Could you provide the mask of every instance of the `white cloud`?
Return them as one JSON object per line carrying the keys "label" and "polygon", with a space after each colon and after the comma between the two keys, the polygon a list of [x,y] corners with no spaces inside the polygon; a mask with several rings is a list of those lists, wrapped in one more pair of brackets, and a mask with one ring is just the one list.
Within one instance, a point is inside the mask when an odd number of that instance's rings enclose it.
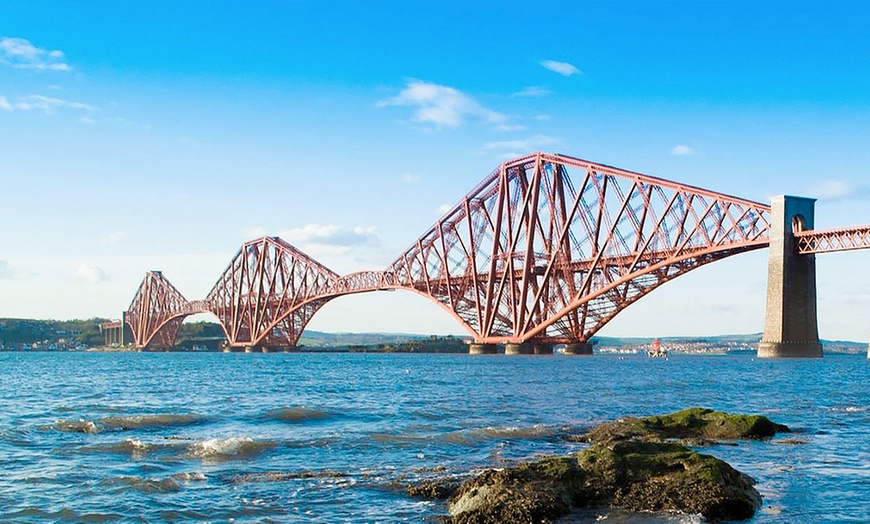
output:
{"label": "white cloud", "polygon": [[520,97],[541,97],[546,96],[552,94],[552,91],[544,87],[540,86],[528,86],[520,91],[513,94],[513,96]]}
{"label": "white cloud", "polygon": [[313,257],[328,255],[342,255],[359,246],[377,244],[378,240],[374,227],[357,227],[350,229],[332,225],[324,225],[310,224],[303,227],[280,231],[278,236]]}
{"label": "white cloud", "polygon": [[484,107],[470,96],[452,87],[422,81],[412,80],[396,97],[384,100],[378,103],[378,107],[393,106],[404,106],[415,107],[413,120],[423,124],[433,124],[437,126],[456,127],[464,124],[467,118],[489,124],[503,124],[507,122],[507,116]]}
{"label": "white cloud", "polygon": [[13,272],[7,261],[3,260],[0,260],[0,280],[7,279],[13,279]]}
{"label": "white cloud", "polygon": [[89,117],[83,117],[79,120],[84,124],[95,124],[95,120]]}
{"label": "white cloud", "polygon": [[29,95],[12,104],[4,97],[0,97],[0,109],[4,109],[9,111],[16,110],[22,111],[41,110],[47,115],[53,114],[56,109],[61,108],[89,111],[94,111],[97,109],[88,104],[70,101],[54,97],[49,97],[42,95]]}
{"label": "white cloud", "polygon": [[828,180],[818,185],[811,189],[811,196],[818,198],[831,199],[840,199],[848,197],[860,191],[861,190],[850,183],[838,180]]}
{"label": "white cloud", "polygon": [[521,131],[526,129],[526,126],[516,124],[512,125],[506,125],[499,125],[495,127],[495,131]]}
{"label": "white cloud", "polygon": [[406,184],[410,184],[416,182],[420,180],[420,177],[416,175],[409,173],[405,173],[407,174],[402,175],[401,180],[402,183]]}
{"label": "white cloud", "polygon": [[90,284],[107,281],[109,277],[105,270],[98,266],[92,265],[80,264],[77,268],[75,280],[79,282],[90,283]]}
{"label": "white cloud", "polygon": [[484,145],[484,149],[504,149],[529,151],[551,146],[560,142],[555,138],[539,134],[525,139],[491,142]]}
{"label": "white cloud", "polygon": [[18,38],[3,37],[0,41],[0,63],[7,64],[15,68],[24,69],[63,71],[70,71],[70,67],[64,60],[64,53],[58,50],[49,51],[45,49],[36,47],[26,39]]}
{"label": "white cloud", "polygon": [[445,215],[448,212],[453,208],[453,206],[449,204],[443,204],[439,206],[434,210],[434,214],[441,216]]}
{"label": "white cloud", "polygon": [[550,118],[550,116],[546,114],[540,114],[536,116],[535,115],[535,120],[540,121],[548,121]]}
{"label": "white cloud", "polygon": [[570,63],[551,60],[546,60],[541,63],[542,66],[551,71],[564,76],[569,76],[581,74],[581,71],[576,67]]}
{"label": "white cloud", "polygon": [[670,154],[674,156],[692,156],[695,152],[691,147],[684,145],[677,145],[670,150]]}

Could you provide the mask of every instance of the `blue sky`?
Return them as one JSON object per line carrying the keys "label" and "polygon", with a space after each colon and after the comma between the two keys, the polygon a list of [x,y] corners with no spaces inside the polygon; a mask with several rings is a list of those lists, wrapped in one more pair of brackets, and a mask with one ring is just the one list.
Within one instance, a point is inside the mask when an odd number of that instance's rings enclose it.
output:
{"label": "blue sky", "polygon": [[[562,153],[761,201],[779,193],[817,197],[816,224],[819,228],[868,223],[870,149],[870,9],[858,2],[511,2],[25,1],[3,0],[0,13],[0,316],[50,318],[119,317],[147,269],[162,269],[188,299],[203,298],[243,241],[265,234],[281,236],[340,273],[385,267],[502,160],[539,150]],[[763,321],[766,252],[730,258],[672,281],[618,316],[601,334],[651,336],[759,332]],[[437,307],[414,294],[397,292],[345,297],[326,305],[309,326],[318,330],[462,333],[454,321]],[[870,333],[870,252],[818,256],[821,336],[865,341]]]}

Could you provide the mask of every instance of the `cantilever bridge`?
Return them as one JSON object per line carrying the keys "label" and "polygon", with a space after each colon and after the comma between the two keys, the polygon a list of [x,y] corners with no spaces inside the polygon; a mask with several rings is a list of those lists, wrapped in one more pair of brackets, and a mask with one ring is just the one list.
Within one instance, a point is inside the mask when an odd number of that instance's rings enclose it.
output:
{"label": "cantilever bridge", "polygon": [[204,300],[188,301],[159,271],[148,272],[123,317],[138,348],[170,347],[185,316],[208,311],[218,318],[232,347],[294,347],[308,321],[326,302],[346,294],[402,289],[428,297],[448,312],[472,335],[480,352],[491,352],[497,343],[545,346],[563,342],[578,353],[591,351],[588,340],[619,312],[664,283],[702,265],[746,251],[768,247],[781,222],[790,221],[786,251],[812,264],[812,319],[815,323],[814,253],[870,247],[870,227],[812,232],[812,201],[793,212],[763,204],[633,172],[561,155],[538,153],[501,164],[384,270],[339,275],[279,238],[265,237],[244,243]]}

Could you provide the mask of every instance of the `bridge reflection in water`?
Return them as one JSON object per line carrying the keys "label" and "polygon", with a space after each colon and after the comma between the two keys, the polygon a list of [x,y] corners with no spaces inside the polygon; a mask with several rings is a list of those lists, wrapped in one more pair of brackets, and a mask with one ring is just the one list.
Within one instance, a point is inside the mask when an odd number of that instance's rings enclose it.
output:
{"label": "bridge reflection in water", "polygon": [[[278,237],[265,237],[244,243],[204,300],[187,301],[159,270],[147,273],[123,318],[138,348],[164,348],[172,345],[184,317],[205,311],[216,315],[232,347],[294,347],[306,325],[323,305],[339,296],[384,290],[406,290],[431,299],[456,319],[475,338],[470,352],[488,353],[499,343],[514,353],[552,353],[552,344],[568,344],[567,353],[590,354],[589,339],[622,310],[661,285],[693,269],[729,256],[773,245],[769,276],[781,284],[769,286],[764,356],[812,356],[805,349],[819,343],[815,321],[815,253],[868,247],[867,227],[825,232],[812,231],[812,200],[781,197],[771,206],[671,181],[561,155],[538,153],[501,164],[384,270],[339,275]],[[807,337],[815,333],[814,340],[801,340],[801,350],[790,355],[794,336]],[[797,330],[792,326],[812,320],[811,329]],[[782,292],[796,287],[803,289],[799,294]],[[794,307],[804,308],[799,315],[789,313]]]}

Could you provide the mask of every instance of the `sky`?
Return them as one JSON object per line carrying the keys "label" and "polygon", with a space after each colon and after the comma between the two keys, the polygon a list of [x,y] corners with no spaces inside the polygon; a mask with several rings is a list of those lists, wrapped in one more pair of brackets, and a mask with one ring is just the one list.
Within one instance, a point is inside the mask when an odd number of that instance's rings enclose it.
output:
{"label": "sky", "polygon": [[[501,162],[535,151],[560,153],[763,202],[780,193],[815,197],[817,229],[870,223],[870,6],[857,2],[497,1],[251,1],[5,0],[0,3],[0,318],[120,318],[147,270],[161,270],[189,300],[204,298],[244,241],[265,235],[278,235],[339,273],[383,269]],[[599,333],[611,336],[706,335],[762,331],[767,258],[764,250],[727,258],[669,282],[620,314]],[[308,326],[321,331],[463,334],[462,328],[436,305],[412,293],[394,292],[341,297],[324,306]],[[817,256],[820,334],[823,338],[865,341],[870,337],[870,250]]]}

